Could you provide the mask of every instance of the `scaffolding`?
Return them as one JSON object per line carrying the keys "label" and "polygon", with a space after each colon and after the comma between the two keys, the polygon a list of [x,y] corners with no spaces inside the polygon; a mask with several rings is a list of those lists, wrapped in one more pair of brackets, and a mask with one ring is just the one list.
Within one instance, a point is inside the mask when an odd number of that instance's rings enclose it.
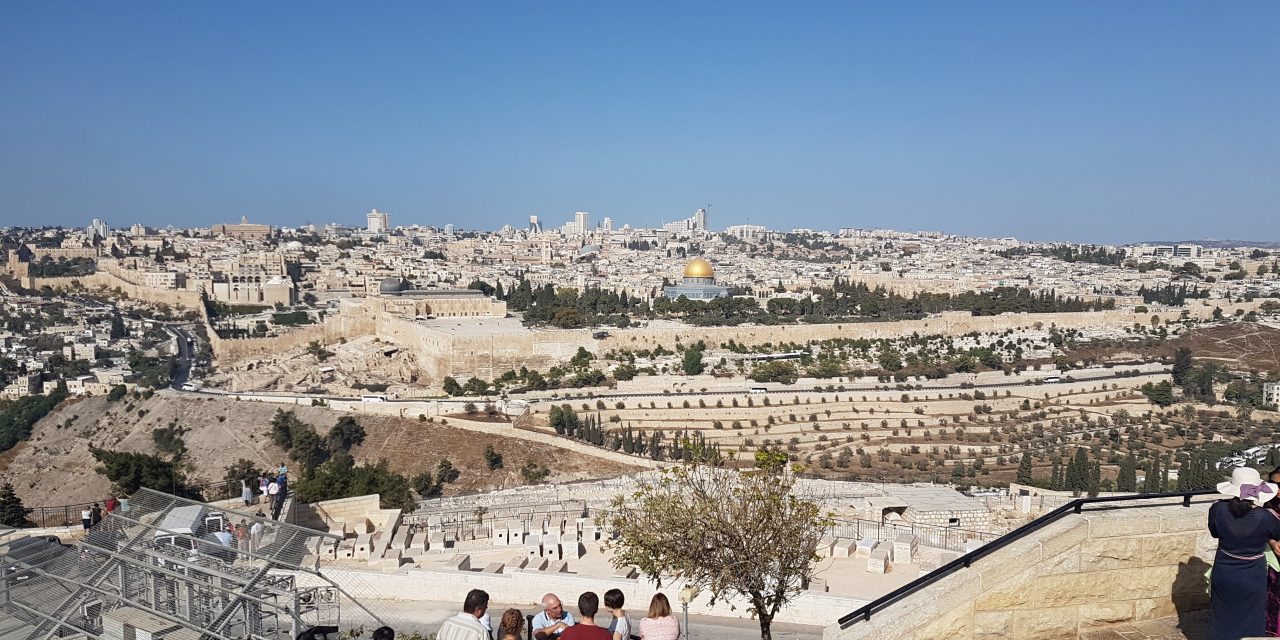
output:
{"label": "scaffolding", "polygon": [[109,640],[163,640],[288,640],[312,628],[341,626],[343,605],[356,608],[361,621],[382,621],[321,570],[318,563],[320,545],[337,543],[336,536],[259,516],[144,489],[133,495],[126,506],[109,514],[72,547],[42,537],[21,538],[14,531],[0,531],[0,640],[51,640],[55,638],[89,638]]}

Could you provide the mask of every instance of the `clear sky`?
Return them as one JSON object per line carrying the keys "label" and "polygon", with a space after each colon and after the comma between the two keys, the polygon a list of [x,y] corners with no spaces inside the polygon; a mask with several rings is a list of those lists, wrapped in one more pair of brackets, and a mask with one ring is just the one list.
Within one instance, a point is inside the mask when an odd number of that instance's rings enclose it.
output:
{"label": "clear sky", "polygon": [[361,224],[372,207],[392,213],[392,222],[483,228],[523,224],[531,213],[557,225],[579,209],[635,226],[679,218],[710,202],[712,227],[748,222],[780,228],[880,227],[1098,242],[1193,238],[1280,240],[1280,2],[1081,1],[1077,2],[402,2],[80,2],[11,0],[0,4],[0,225],[112,223],[193,226],[249,218],[278,225],[335,222]]}

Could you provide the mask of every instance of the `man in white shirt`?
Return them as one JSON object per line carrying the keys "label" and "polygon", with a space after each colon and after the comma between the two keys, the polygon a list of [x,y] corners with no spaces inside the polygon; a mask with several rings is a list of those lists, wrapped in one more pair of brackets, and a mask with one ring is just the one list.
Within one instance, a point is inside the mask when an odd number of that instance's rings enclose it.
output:
{"label": "man in white shirt", "polygon": [[576,624],[572,614],[564,610],[562,602],[555,593],[548,593],[541,598],[544,610],[535,616],[531,625],[534,637],[538,640],[549,640],[557,637],[567,628]]}
{"label": "man in white shirt", "polygon": [[448,619],[442,624],[436,636],[436,640],[489,640],[489,634],[479,620],[486,615],[489,599],[488,593],[482,590],[474,589],[467,594],[463,607],[463,611]]}

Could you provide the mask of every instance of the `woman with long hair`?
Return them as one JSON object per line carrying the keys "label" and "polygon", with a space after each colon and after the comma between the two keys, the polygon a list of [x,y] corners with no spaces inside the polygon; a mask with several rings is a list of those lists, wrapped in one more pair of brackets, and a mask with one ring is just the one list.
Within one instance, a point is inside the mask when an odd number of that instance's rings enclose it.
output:
{"label": "woman with long hair", "polygon": [[1241,467],[1233,470],[1231,479],[1218,485],[1216,490],[1226,498],[1210,506],[1208,521],[1209,531],[1219,542],[1210,578],[1210,595],[1209,640],[1238,640],[1243,637],[1257,637],[1266,634],[1267,618],[1267,565],[1264,552],[1270,541],[1280,539],[1280,515],[1270,509],[1257,509],[1278,495],[1277,485],[1263,481],[1256,469]]}
{"label": "woman with long hair", "polygon": [[524,626],[525,620],[521,611],[513,608],[505,611],[500,621],[499,628],[500,640],[521,640],[521,635]]}
{"label": "woman with long hair", "polygon": [[663,593],[659,592],[652,597],[647,617],[640,620],[638,627],[641,640],[678,640],[680,633],[679,624],[675,617],[671,615],[671,607],[668,599]]}

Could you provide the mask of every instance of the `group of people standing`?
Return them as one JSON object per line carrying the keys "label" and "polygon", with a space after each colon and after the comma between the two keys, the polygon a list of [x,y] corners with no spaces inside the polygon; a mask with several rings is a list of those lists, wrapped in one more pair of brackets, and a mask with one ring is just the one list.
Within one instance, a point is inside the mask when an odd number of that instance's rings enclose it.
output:
{"label": "group of people standing", "polygon": [[[637,636],[643,640],[678,640],[680,633],[679,623],[673,615],[667,597],[661,593],[655,594],[651,601],[647,617],[640,620],[638,629],[634,629],[623,607],[625,600],[622,590],[610,589],[604,593],[603,604],[608,613],[608,624],[597,624],[596,619],[602,600],[595,592],[587,592],[580,595],[577,602],[578,617],[566,610],[560,599],[553,593],[546,594],[542,600],[543,610],[533,617],[530,623],[532,635],[536,640],[628,640]],[[488,613],[489,596],[485,591],[476,589],[469,592],[463,604],[463,611],[445,621],[436,635],[436,640],[522,640],[526,619],[519,609],[508,609],[503,613],[495,636]]]}
{"label": "group of people standing", "polygon": [[90,507],[82,509],[81,514],[82,528],[87,530],[96,525],[102,520],[104,516],[116,511],[118,509],[123,513],[128,512],[128,496],[118,498],[111,496],[106,499],[102,506],[97,502],[92,503]]}
{"label": "group of people standing", "polygon": [[242,480],[241,497],[246,507],[253,506],[255,500],[261,504],[268,504],[273,520],[278,518],[288,491],[288,470],[286,464],[282,463],[274,471],[260,473],[257,482],[257,497],[255,497],[253,488],[248,480]]}
{"label": "group of people standing", "polygon": [[1216,490],[1226,498],[1210,506],[1208,521],[1209,532],[1219,543],[1209,577],[1210,609],[1209,640],[1236,640],[1249,637],[1280,637],[1280,484],[1280,468],[1273,470],[1265,482],[1255,469],[1242,467],[1234,470],[1230,479],[1218,485]]}

